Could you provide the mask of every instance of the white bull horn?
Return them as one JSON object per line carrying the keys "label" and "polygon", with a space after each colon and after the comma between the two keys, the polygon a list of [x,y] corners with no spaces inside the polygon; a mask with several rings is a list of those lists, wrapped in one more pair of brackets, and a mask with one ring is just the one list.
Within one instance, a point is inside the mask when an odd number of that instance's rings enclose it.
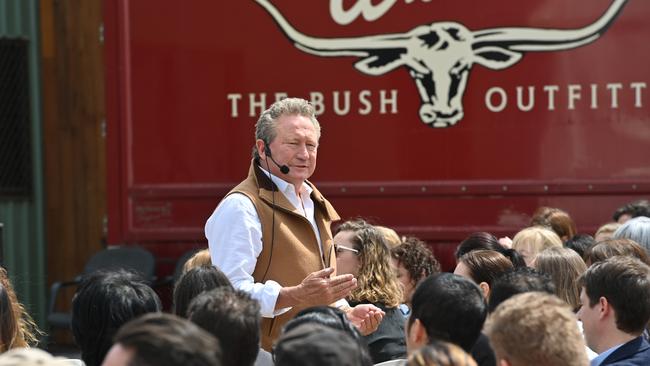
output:
{"label": "white bull horn", "polygon": [[615,19],[627,2],[627,0],[614,0],[606,12],[595,22],[583,28],[570,30],[556,29],[527,28],[523,27],[497,28],[481,30],[473,32],[474,37],[473,48],[476,49],[486,46],[492,46],[497,45],[513,51],[550,51],[570,49],[584,45],[598,39]]}
{"label": "white bull horn", "polygon": [[266,0],[254,0],[260,5],[270,14],[286,35],[294,44],[298,48],[306,52],[321,56],[354,56],[365,57],[369,55],[371,51],[382,49],[389,49],[404,48],[409,37],[404,34],[392,34],[346,38],[329,38],[325,39],[308,36],[296,30],[273,5]]}

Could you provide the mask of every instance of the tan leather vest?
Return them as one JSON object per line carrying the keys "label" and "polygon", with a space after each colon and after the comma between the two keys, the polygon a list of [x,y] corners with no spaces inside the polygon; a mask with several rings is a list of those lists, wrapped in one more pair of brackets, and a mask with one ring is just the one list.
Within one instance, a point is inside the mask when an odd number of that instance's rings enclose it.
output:
{"label": "tan leather vest", "polygon": [[[321,256],[318,241],[310,222],[287,200],[283,193],[277,191],[273,193],[277,188],[263,171],[253,162],[250,169],[248,178],[230,191],[228,195],[237,192],[245,195],[250,198],[254,205],[261,223],[263,248],[258,258],[253,274],[255,282],[263,283],[267,280],[274,280],[284,287],[298,285],[309,274],[329,266],[336,267],[336,262],[330,225],[332,221],[341,219],[332,206],[311,183],[307,182],[313,189],[311,197],[314,203],[314,213],[323,249],[323,256]],[[273,318],[262,318],[262,348],[270,352],[273,344],[279,335],[283,325],[304,307],[297,305],[287,312]]]}

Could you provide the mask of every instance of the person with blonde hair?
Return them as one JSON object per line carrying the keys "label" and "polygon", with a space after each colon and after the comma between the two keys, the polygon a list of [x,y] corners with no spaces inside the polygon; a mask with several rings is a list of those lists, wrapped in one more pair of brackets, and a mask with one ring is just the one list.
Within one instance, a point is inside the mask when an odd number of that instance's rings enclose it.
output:
{"label": "person with blonde hair", "polygon": [[503,366],[527,366],[531,365],[540,366],[588,366],[589,362],[584,341],[576,324],[576,318],[574,314],[566,303],[554,295],[538,292],[527,292],[513,297],[500,304],[487,320],[486,325],[486,332],[497,357],[497,364]]}
{"label": "person with blonde hair", "polygon": [[398,246],[402,243],[402,241],[399,236],[394,229],[389,228],[384,226],[375,225],[375,229],[376,227],[384,236],[386,243],[389,247],[391,249],[392,249]]}
{"label": "person with blonde hair", "polygon": [[435,341],[418,349],[409,355],[407,363],[407,366],[476,366],[477,364],[473,358],[460,347],[452,343],[440,341]]}
{"label": "person with blonde hair", "polygon": [[10,349],[31,346],[38,344],[38,338],[42,333],[24,307],[18,300],[6,270],[0,266],[0,282],[2,303],[0,311],[1,320],[0,341],[0,352],[4,352]]}
{"label": "person with blonde hair", "polygon": [[622,225],[616,222],[609,222],[599,227],[594,235],[594,239],[596,243],[606,240],[612,239],[615,231]]}
{"label": "person with blonde hair", "polygon": [[402,288],[390,264],[390,250],[381,232],[375,227],[362,220],[346,221],[339,226],[334,237],[337,270],[339,275],[352,274],[357,280],[357,286],[350,294],[347,299],[351,306],[362,304],[372,304],[385,312],[385,316],[375,332],[365,337],[374,363],[378,363],[386,361],[406,357],[406,345],[404,337],[404,318],[399,308],[402,298]]}
{"label": "person with blonde hair", "polygon": [[79,360],[60,358],[62,357],[55,357],[43,350],[36,348],[16,348],[0,355],[0,366],[73,366],[80,365],[76,362]]}
{"label": "person with blonde hair", "polygon": [[534,268],[543,273],[550,275],[555,285],[555,294],[570,305],[574,312],[578,310],[580,306],[580,287],[578,283],[578,278],[586,271],[587,267],[581,257],[574,251],[568,248],[554,247],[545,250],[539,253],[535,261]]}
{"label": "person with blonde hair", "polygon": [[196,267],[207,266],[212,266],[212,262],[210,254],[209,249],[204,249],[198,251],[184,263],[182,273],[186,273],[191,269]]}
{"label": "person with blonde hair", "polygon": [[563,244],[559,236],[551,230],[540,226],[532,226],[524,229],[518,232],[513,239],[513,244],[512,248],[521,254],[527,266],[531,267],[538,253],[548,248],[555,247],[562,247]]}

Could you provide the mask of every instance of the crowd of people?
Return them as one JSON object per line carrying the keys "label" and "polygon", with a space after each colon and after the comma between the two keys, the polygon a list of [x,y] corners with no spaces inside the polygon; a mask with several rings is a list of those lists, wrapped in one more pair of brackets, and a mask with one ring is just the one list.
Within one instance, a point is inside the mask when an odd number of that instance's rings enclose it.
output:
{"label": "crowd of people", "polygon": [[625,205],[614,213],[612,223],[606,223],[594,233],[579,233],[571,216],[560,208],[542,207],[532,214],[531,224],[513,235],[512,240],[483,232],[472,233],[457,245],[454,273],[444,272],[429,245],[415,237],[400,237],[394,230],[358,219],[335,223],[341,219],[334,208],[308,179],[315,170],[320,131],[312,106],[302,99],[288,98],[275,103],[261,115],[256,125],[253,155],[248,177],[227,194],[205,223],[208,246],[187,261],[173,291],[173,314],[163,313],[159,297],[138,274],[122,270],[100,271],[85,276],[72,301],[72,333],[81,352],[79,360],[56,358],[31,347],[41,334],[16,298],[5,270],[0,272],[0,365],[50,365],[123,366],[129,365],[264,366],[322,365],[513,366],[533,365],[550,366],[650,365],[650,347],[647,330],[650,319],[650,205],[644,200]]}

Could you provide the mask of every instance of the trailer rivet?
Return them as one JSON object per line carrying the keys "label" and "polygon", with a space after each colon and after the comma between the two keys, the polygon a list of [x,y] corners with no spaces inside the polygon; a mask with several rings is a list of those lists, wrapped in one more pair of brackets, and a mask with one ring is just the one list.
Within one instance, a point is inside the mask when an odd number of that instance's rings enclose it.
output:
{"label": "trailer rivet", "polygon": [[548,185],[544,185],[543,187],[544,191],[548,191],[549,189]]}
{"label": "trailer rivet", "polygon": [[465,192],[466,190],[467,192],[467,187],[465,186],[461,186],[461,191]]}
{"label": "trailer rivet", "polygon": [[637,185],[635,184],[633,184],[632,187],[633,190],[636,190],[637,189]]}
{"label": "trailer rivet", "polygon": [[347,190],[345,187],[341,187],[340,191],[341,189],[341,192],[345,193]]}
{"label": "trailer rivet", "polygon": [[384,187],[380,187],[379,190],[380,192],[384,192]]}
{"label": "trailer rivet", "polygon": [[593,185],[589,184],[587,188],[589,189],[587,190],[592,190],[593,189]]}
{"label": "trailer rivet", "polygon": [[427,188],[425,187],[421,187],[421,191],[424,192],[428,191],[427,190]]}
{"label": "trailer rivet", "polygon": [[502,185],[502,190],[505,191],[509,190],[508,189],[508,187],[504,185],[503,187]]}

